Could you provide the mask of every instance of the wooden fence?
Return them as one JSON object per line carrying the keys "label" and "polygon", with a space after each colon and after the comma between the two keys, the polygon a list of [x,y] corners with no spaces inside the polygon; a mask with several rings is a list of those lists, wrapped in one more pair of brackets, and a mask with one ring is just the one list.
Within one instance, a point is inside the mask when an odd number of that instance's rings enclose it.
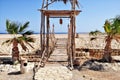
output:
{"label": "wooden fence", "polygon": [[[78,48],[76,50],[75,56],[76,54],[76,57],[80,57],[85,56],[97,58],[99,59],[102,58],[102,57],[104,53],[104,49],[93,49],[81,48],[82,49]],[[120,49],[113,49],[111,50],[112,54],[110,55],[115,56],[120,56]]]}

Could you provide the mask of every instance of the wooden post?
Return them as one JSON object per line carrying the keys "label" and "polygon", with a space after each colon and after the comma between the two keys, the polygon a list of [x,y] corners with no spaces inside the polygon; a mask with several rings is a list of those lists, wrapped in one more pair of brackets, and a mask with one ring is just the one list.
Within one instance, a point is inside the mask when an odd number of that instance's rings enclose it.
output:
{"label": "wooden post", "polygon": [[[47,50],[47,55],[46,55],[48,58],[49,50],[49,16],[45,16],[47,17],[46,20],[47,25],[46,23],[47,28],[45,29],[47,29],[46,40],[46,50],[47,48],[46,52]],[[46,0],[46,4],[47,6],[48,4],[48,0]],[[48,6],[46,8],[46,10],[48,10]]]}
{"label": "wooden post", "polygon": [[54,31],[54,23],[53,26],[52,33],[54,37],[55,32]]}
{"label": "wooden post", "polygon": [[54,18],[63,17],[67,18],[67,17],[69,18],[70,16],[70,26],[68,28],[68,42],[67,46],[68,60],[69,63],[67,64],[69,64],[71,69],[73,69],[73,64],[75,57],[75,39],[76,27],[75,23],[76,25],[75,21],[76,17],[75,16],[79,14],[79,11],[75,10],[76,4],[76,0],[70,0],[72,4],[71,10],[70,11],[68,10],[69,11],[65,10],[59,11],[53,10],[49,11],[51,10],[48,10],[48,5],[50,4],[54,2],[56,0],[52,0],[52,2],[50,3],[50,0],[42,0],[43,2],[41,12],[41,29],[40,31],[41,35],[40,33],[41,40],[40,38],[41,45],[41,49],[43,53],[44,51],[45,56],[43,57],[48,58],[49,56],[51,45],[49,44],[50,42],[49,37],[54,44],[53,45],[55,44],[55,36],[54,38],[52,37],[56,35],[54,35],[54,27],[53,25],[53,30],[51,36],[50,33],[50,25],[49,18]]}
{"label": "wooden post", "polygon": [[42,2],[42,8],[43,10],[45,0],[42,0],[43,4]]}
{"label": "wooden post", "polygon": [[40,42],[41,46],[40,44],[41,48],[42,53],[43,52],[45,48],[45,16],[41,10],[41,22],[40,35]]}
{"label": "wooden post", "polygon": [[71,16],[71,23],[70,21],[71,25],[70,28],[71,26],[71,48],[72,56],[72,60],[74,60],[73,57],[73,45],[74,41],[73,28],[73,16]]}
{"label": "wooden post", "polygon": [[67,49],[68,61],[68,65],[70,65],[70,26],[68,24],[68,38],[67,45]]}
{"label": "wooden post", "polygon": [[45,39],[45,14],[43,17],[43,52],[45,49],[45,44],[46,46]]}
{"label": "wooden post", "polygon": [[[48,4],[48,0],[45,1],[47,1],[46,4],[47,6]],[[48,6],[46,8],[48,11]]]}
{"label": "wooden post", "polygon": [[72,18],[73,16],[73,60],[75,60],[75,35],[76,31],[75,18],[75,14],[74,12]]}
{"label": "wooden post", "polygon": [[72,20],[73,22],[72,18],[72,16],[70,22],[69,34],[70,38],[69,43],[70,41],[69,46],[69,51],[70,61],[70,66],[72,71],[73,67],[73,25]]}
{"label": "wooden post", "polygon": [[75,10],[75,1],[77,0],[72,0],[72,10]]}
{"label": "wooden post", "polygon": [[46,39],[47,37],[46,41],[46,45],[47,53],[47,57],[49,54],[49,17],[48,15],[46,20],[47,24],[47,30]]}
{"label": "wooden post", "polygon": [[40,42],[41,46],[40,44],[41,48],[41,51],[43,51],[43,18],[42,20],[43,14],[41,10],[41,22],[40,35]]}

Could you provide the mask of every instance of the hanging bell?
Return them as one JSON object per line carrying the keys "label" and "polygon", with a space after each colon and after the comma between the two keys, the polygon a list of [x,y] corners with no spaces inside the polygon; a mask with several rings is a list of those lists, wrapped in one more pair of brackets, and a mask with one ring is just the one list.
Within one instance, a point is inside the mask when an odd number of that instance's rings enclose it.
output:
{"label": "hanging bell", "polygon": [[62,24],[63,23],[61,17],[59,23]]}

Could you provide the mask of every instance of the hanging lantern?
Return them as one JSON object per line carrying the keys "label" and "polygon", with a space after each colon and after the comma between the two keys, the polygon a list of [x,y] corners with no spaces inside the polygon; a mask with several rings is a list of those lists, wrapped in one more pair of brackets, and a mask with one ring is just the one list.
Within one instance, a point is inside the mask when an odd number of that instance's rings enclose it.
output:
{"label": "hanging lantern", "polygon": [[59,23],[62,24],[63,22],[61,18],[60,17]]}

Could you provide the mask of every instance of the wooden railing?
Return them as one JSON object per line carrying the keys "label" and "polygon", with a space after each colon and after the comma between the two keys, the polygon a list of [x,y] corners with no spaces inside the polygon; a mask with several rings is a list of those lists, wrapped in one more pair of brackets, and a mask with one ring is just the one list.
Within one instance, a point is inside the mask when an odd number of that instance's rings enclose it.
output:
{"label": "wooden railing", "polygon": [[54,49],[55,48],[56,40],[54,32],[52,31],[50,34],[50,38],[49,42],[50,40],[49,45],[49,56],[50,56]]}
{"label": "wooden railing", "polygon": [[42,53],[41,58],[40,58],[38,63],[35,64],[38,65],[38,68],[45,66],[45,65],[48,60],[48,59],[53,51],[54,51],[55,46],[56,42],[56,37],[55,39],[54,31],[52,31],[49,35],[49,45],[48,50],[47,52],[47,48],[48,47],[44,46],[45,48],[43,52]]}

